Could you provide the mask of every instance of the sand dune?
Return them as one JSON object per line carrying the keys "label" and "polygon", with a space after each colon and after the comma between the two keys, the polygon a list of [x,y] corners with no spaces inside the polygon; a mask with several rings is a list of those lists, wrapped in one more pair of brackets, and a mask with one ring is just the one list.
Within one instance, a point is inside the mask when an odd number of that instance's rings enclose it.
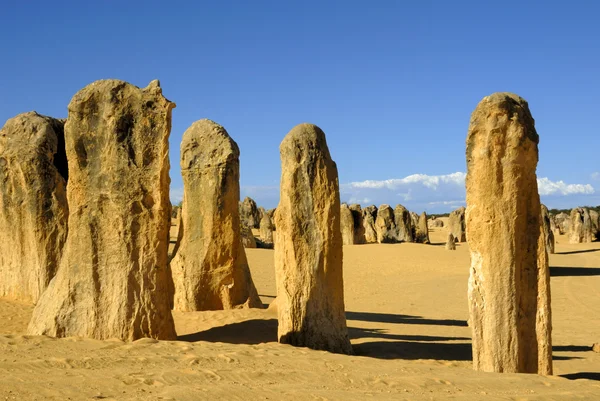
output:
{"label": "sand dune", "polygon": [[[551,255],[554,357],[555,376],[477,373],[472,370],[466,291],[469,261],[467,244],[458,244],[456,251],[446,251],[443,246],[447,232],[443,228],[430,231],[432,245],[406,244],[344,246],[345,297],[349,331],[356,355],[351,357],[276,344],[277,319],[274,309],[174,313],[180,341],[162,342],[146,339],[130,343],[73,338],[59,339],[23,335],[33,306],[0,299],[0,400],[217,400],[341,399],[345,400],[384,399],[486,399],[533,400],[600,399],[600,354],[590,351],[591,344],[600,340],[600,243],[569,245],[565,237],[559,237],[555,254]],[[249,249],[247,253],[254,280],[263,303],[270,304],[275,294],[273,250]]]}

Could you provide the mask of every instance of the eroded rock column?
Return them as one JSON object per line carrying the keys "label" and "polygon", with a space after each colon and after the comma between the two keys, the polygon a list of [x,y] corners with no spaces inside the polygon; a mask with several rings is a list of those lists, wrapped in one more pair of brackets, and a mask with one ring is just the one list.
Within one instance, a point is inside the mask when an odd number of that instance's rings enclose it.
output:
{"label": "eroded rock column", "polygon": [[184,133],[181,145],[181,169],[184,185],[184,199],[182,208],[183,234],[179,250],[171,262],[175,290],[174,299],[174,309],[182,311],[195,311],[229,309],[240,307],[261,307],[262,305],[255,288],[248,265],[240,234],[239,195],[239,148],[223,127],[210,120],[205,119],[193,123]]}
{"label": "eroded rock column", "polygon": [[278,335],[279,342],[333,352],[351,354],[352,350],[348,336],[345,316],[342,263],[342,238],[340,228],[340,205],[337,167],[331,158],[323,131],[313,124],[301,124],[291,130],[280,145],[282,168],[280,191],[280,202],[275,215],[275,224],[277,228],[277,245],[275,249],[275,260],[277,287]]}
{"label": "eroded rock column", "polygon": [[35,303],[56,273],[66,239],[68,211],[66,194],[67,164],[64,146],[64,121],[40,115],[35,112],[27,112],[10,119],[0,131],[0,234],[0,297],[6,297],[25,302]]}
{"label": "eroded rock column", "polygon": [[69,231],[62,260],[56,275],[37,303],[27,333],[62,337],[79,336],[99,339],[116,338],[134,340],[141,337],[151,337],[159,339],[174,339],[176,335],[170,308],[170,278],[167,267],[170,220],[168,138],[171,127],[171,112],[175,105],[163,97],[158,80],[143,89],[119,80],[103,80],[92,83],[78,92],[70,102],[68,118],[65,125],[66,154],[69,161],[69,177],[67,195],[70,212],[68,220]]}
{"label": "eroded rock column", "polygon": [[479,371],[552,374],[550,296],[548,258],[545,247],[536,177],[539,138],[526,101],[516,95],[507,93],[496,93],[483,99],[472,114],[467,138],[466,219],[467,238],[471,254],[471,264],[468,293],[474,368]]}

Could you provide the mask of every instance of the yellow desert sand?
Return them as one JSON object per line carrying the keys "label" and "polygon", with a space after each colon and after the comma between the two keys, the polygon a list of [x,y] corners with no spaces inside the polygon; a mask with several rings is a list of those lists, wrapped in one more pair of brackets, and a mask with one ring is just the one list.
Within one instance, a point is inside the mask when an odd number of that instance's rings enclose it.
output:
{"label": "yellow desert sand", "polygon": [[[356,400],[379,399],[408,400],[482,399],[517,400],[600,400],[600,353],[592,352],[591,345],[600,341],[600,243],[570,244],[566,235],[557,236],[556,254],[550,255],[552,295],[554,376],[484,373],[472,371],[470,332],[468,325],[467,284],[470,263],[467,243],[457,243],[456,251],[445,251],[446,227],[430,229],[431,244],[376,244],[344,246],[344,286],[349,332],[356,356],[341,355],[277,344],[277,315],[274,308],[203,312],[174,312],[179,341],[161,341],[143,339],[130,343],[114,340],[101,341],[78,338],[53,339],[48,337],[24,335],[33,306],[0,299],[0,400]],[[276,292],[272,249],[246,249],[252,274],[263,303],[270,304]]]}

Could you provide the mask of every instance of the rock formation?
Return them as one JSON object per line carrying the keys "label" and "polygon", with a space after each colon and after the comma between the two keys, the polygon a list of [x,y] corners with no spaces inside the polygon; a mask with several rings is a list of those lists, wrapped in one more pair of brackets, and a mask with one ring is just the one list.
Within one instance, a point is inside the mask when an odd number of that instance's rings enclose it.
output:
{"label": "rock formation", "polygon": [[28,112],[9,119],[0,131],[0,231],[3,237],[0,241],[0,297],[6,297],[29,303],[35,303],[55,275],[67,235],[67,223],[68,211],[66,195],[67,163],[64,146],[64,121],[40,115],[35,112]]}
{"label": "rock formation", "polygon": [[269,244],[274,244],[274,238],[273,234],[274,228],[271,218],[268,213],[264,213],[261,219],[260,224],[260,237],[263,242]]}
{"label": "rock formation", "polygon": [[446,240],[445,249],[448,250],[455,250],[456,248],[456,244],[455,239],[452,233],[448,233],[447,242]]}
{"label": "rock formation", "polygon": [[536,167],[538,159],[538,136],[526,101],[516,95],[505,93],[496,93],[483,99],[472,114],[466,144],[467,173],[466,182],[466,233],[471,255],[471,265],[468,293],[474,369],[483,371],[552,374],[551,337],[550,281],[545,239],[542,231],[541,210],[536,178]]}
{"label": "rock formation", "polygon": [[549,254],[555,254],[555,240],[553,231],[551,229],[551,225],[550,218],[547,207],[542,204],[541,207],[541,215],[542,227],[545,239],[546,249]]}
{"label": "rock formation", "polygon": [[239,212],[242,223],[246,226],[250,228],[259,228],[260,220],[261,218],[259,210],[255,201],[251,197],[246,197],[239,205]]}
{"label": "rock formation", "polygon": [[428,220],[427,224],[429,228],[440,228],[444,227],[444,224],[442,220],[435,218],[435,216]]}
{"label": "rock formation", "polygon": [[262,305],[255,288],[242,244],[240,232],[239,199],[239,150],[237,145],[224,128],[211,120],[204,119],[195,122],[184,132],[181,144],[181,159],[180,164],[184,187],[184,198],[182,213],[184,231],[179,250],[171,262],[174,285],[174,310],[187,311],[219,310],[243,307],[261,307]]}
{"label": "rock formation", "polygon": [[417,213],[413,212],[409,212],[410,214],[412,226],[412,230],[413,238],[416,240],[417,229],[419,221],[419,216]]}
{"label": "rock formation", "polygon": [[362,216],[363,225],[364,229],[365,243],[377,243],[377,233],[375,223],[378,213],[377,207],[373,205],[365,207],[362,211],[363,215]]}
{"label": "rock formation", "polygon": [[63,337],[78,336],[100,339],[117,338],[124,340],[133,340],[143,337],[174,340],[176,335],[170,308],[171,279],[168,268],[168,245],[170,222],[169,179],[169,137],[171,125],[171,112],[175,105],[163,97],[158,81],[152,81],[148,87],[141,89],[119,80],[103,80],[92,83],[78,92],[70,102],[68,118],[65,125],[66,156],[69,161],[67,197],[69,206],[68,235],[57,274],[39,300],[28,328],[28,334]]}
{"label": "rock formation", "polygon": [[427,216],[425,212],[423,212],[420,216],[418,222],[418,224],[416,230],[415,242],[419,243],[428,244],[430,243],[428,232],[427,220]]}
{"label": "rock formation", "polygon": [[591,224],[593,240],[597,241],[600,240],[600,215],[596,210],[590,209],[589,212]]}
{"label": "rock formation", "polygon": [[588,243],[593,241],[594,237],[592,233],[592,224],[590,215],[587,208],[578,207],[571,210],[569,229],[569,242],[573,244],[580,243]]}
{"label": "rock formation", "polygon": [[316,126],[302,123],[291,130],[280,145],[282,168],[279,205],[275,217],[278,236],[275,251],[275,261],[277,286],[278,342],[333,352],[351,354],[352,350],[348,336],[345,316],[342,263],[342,238],[340,228],[340,206],[337,167],[330,156],[324,133]]}
{"label": "rock formation", "polygon": [[466,242],[465,212],[465,207],[460,207],[450,213],[448,220],[448,231],[453,234],[456,242]]}
{"label": "rock formation", "polygon": [[349,207],[353,217],[354,227],[354,244],[362,244],[366,243],[365,234],[365,228],[363,224],[363,212],[361,206],[358,204],[351,204]]}
{"label": "rock formation", "polygon": [[411,216],[409,211],[402,205],[398,204],[394,210],[394,219],[396,227],[397,233],[397,238],[399,242],[414,242],[414,229]]}
{"label": "rock formation", "polygon": [[563,212],[562,212],[553,217],[560,231],[560,234],[568,234],[568,233],[570,229],[570,215]]}
{"label": "rock formation", "polygon": [[397,243],[397,232],[395,223],[394,218],[394,212],[390,206],[386,204],[382,204],[378,209],[375,225],[378,243]]}
{"label": "rock formation", "polygon": [[254,236],[251,228],[242,223],[240,225],[240,232],[242,244],[244,248],[257,248],[257,242],[255,237]]}
{"label": "rock formation", "polygon": [[352,213],[346,203],[341,204],[340,219],[340,226],[342,237],[343,245],[354,245],[354,219]]}

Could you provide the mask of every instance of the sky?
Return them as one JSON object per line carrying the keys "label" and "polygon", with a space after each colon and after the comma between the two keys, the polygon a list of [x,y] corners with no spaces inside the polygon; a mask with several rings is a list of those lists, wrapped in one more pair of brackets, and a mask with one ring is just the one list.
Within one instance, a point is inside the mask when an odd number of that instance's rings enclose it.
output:
{"label": "sky", "polygon": [[515,1],[493,2],[471,1],[260,1],[108,1],[98,2],[64,1],[3,2],[0,18],[0,125],[17,114],[33,110],[54,117],[67,117],[67,105],[76,92],[97,79],[118,78],[144,88],[152,79],[159,79],[165,96],[175,104],[170,142],[172,203],[182,199],[183,184],[179,167],[179,147],[184,131],[195,121],[206,117],[223,125],[240,147],[241,197],[250,196],[260,205],[270,209],[278,204],[280,172],[279,143],[294,126],[305,121],[316,124],[325,131],[330,152],[338,167],[341,200],[349,203],[404,205],[415,212],[443,213],[465,204],[465,140],[471,113],[482,98],[498,90],[517,93],[528,101],[540,139],[537,173],[540,198],[550,209],[600,204],[600,23],[600,3],[589,1]]}

